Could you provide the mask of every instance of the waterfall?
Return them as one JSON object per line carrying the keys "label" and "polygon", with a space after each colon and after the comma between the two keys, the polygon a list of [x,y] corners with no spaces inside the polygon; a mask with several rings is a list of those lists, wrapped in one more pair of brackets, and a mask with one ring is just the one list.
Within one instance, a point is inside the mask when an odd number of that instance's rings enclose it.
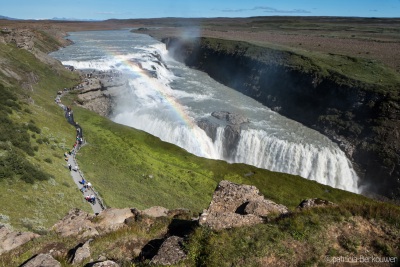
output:
{"label": "waterfall", "polygon": [[[349,161],[339,147],[324,136],[296,122],[279,115],[256,101],[220,84],[213,80],[206,74],[189,68],[169,57],[165,45],[145,35],[128,33],[124,31],[108,31],[110,32],[71,33],[70,37],[75,43],[52,55],[67,65],[71,65],[78,69],[92,69],[104,71],[110,70],[120,72],[127,82],[116,97],[111,119],[116,122],[143,130],[163,140],[177,145],[196,155],[213,159],[220,159],[230,162],[244,163],[269,170],[293,174],[347,191],[358,192],[358,178]],[[227,116],[236,116],[232,120],[223,118],[224,113]],[[214,112],[224,111],[217,116],[211,116]]]}

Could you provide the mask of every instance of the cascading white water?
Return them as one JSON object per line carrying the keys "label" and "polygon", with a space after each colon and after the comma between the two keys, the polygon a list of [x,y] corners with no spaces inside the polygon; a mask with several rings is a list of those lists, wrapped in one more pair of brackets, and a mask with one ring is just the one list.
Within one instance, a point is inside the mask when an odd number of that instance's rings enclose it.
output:
{"label": "cascading white water", "polygon": [[[206,74],[190,69],[168,57],[168,53],[164,45],[145,35],[132,34],[126,31],[71,33],[70,37],[76,44],[52,54],[66,65],[72,65],[78,69],[117,70],[127,79],[126,86],[122,89],[116,99],[117,104],[113,109],[112,120],[150,133],[168,142],[173,143],[196,155],[214,159],[221,159],[231,162],[240,162],[276,171],[294,174],[338,188],[358,193],[358,178],[346,156],[336,145],[320,134],[280,115],[263,106],[258,102],[214,81]],[[213,111],[227,111],[248,118],[250,122],[242,124],[238,135],[238,140],[229,140],[225,127],[231,123],[210,116]],[[204,130],[197,125],[200,120],[205,120],[209,131]],[[227,147],[228,142],[232,147]]]}
{"label": "cascading white water", "polygon": [[245,162],[248,164],[275,171],[296,174],[309,179],[338,188],[346,189],[352,191],[357,191],[357,183],[352,179],[337,179],[337,177],[354,177],[356,175],[353,169],[349,168],[347,159],[342,151],[325,147],[318,147],[311,144],[295,143],[291,143],[266,135],[265,132],[257,130],[248,130],[242,132],[240,140],[233,161],[238,162]]}

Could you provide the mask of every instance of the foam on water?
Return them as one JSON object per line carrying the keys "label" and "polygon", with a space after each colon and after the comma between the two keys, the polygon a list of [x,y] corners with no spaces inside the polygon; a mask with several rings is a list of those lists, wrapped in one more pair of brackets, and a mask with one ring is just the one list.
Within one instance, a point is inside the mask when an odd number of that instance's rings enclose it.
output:
{"label": "foam on water", "polygon": [[[240,162],[276,171],[294,174],[335,187],[358,193],[358,178],[345,154],[333,143],[324,136],[298,123],[283,117],[258,103],[258,102],[214,81],[206,74],[188,68],[170,58],[164,44],[143,35],[127,33],[126,31],[111,31],[107,32],[71,33],[70,37],[76,44],[52,54],[66,65],[71,65],[78,69],[116,70],[122,73],[129,81],[120,96],[116,98],[118,104],[114,107],[112,120],[150,133],[168,142],[173,143],[196,155],[214,159],[221,159],[231,162]],[[224,129],[226,122],[222,122],[216,130],[216,139],[212,139],[195,123],[201,119],[216,119],[209,116],[212,112],[221,110],[243,115],[251,121],[242,128],[236,147],[227,151]]]}

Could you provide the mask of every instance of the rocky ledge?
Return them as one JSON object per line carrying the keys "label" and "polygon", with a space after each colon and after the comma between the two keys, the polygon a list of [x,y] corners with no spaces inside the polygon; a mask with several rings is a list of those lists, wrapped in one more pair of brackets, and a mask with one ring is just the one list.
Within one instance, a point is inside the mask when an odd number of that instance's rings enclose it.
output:
{"label": "rocky ledge", "polygon": [[206,132],[206,133],[214,142],[217,138],[217,127],[224,127],[223,134],[224,138],[223,139],[223,154],[225,158],[229,159],[231,154],[233,155],[239,141],[242,128],[245,124],[250,122],[249,119],[240,114],[233,113],[226,111],[213,111],[210,117],[203,118],[197,121],[197,125]]}
{"label": "rocky ledge", "polygon": [[202,225],[207,226],[215,230],[219,230],[228,228],[245,226],[249,226],[262,223],[270,217],[276,217],[282,214],[288,213],[287,207],[276,203],[263,197],[255,186],[245,185],[240,185],[227,181],[221,181],[215,191],[211,202],[208,209],[203,211],[199,219],[199,224]]}
{"label": "rocky ledge", "polygon": [[[348,77],[339,72],[329,71],[329,75],[321,73],[319,65],[314,65],[313,60],[290,52],[252,45],[248,43],[209,38],[196,38],[189,40],[171,37],[162,40],[176,59],[183,62],[188,66],[204,71],[217,81],[255,99],[266,106],[283,115],[321,132],[339,145],[353,163],[361,181],[360,187],[369,192],[381,194],[385,196],[400,199],[400,128],[399,83],[386,86],[377,83],[368,83]],[[292,59],[298,57],[305,61],[305,67]],[[213,128],[201,120],[200,127],[205,128]]]}
{"label": "rocky ledge", "polygon": [[[120,235],[133,229],[143,232],[151,231],[153,226],[162,230],[160,235],[155,239],[150,240],[140,235],[129,241],[129,255],[135,256],[124,260],[129,262],[140,263],[146,261],[156,265],[175,265],[187,258],[187,251],[184,246],[189,240],[190,235],[199,227],[207,227],[215,231],[237,227],[250,226],[277,219],[289,213],[288,208],[263,197],[255,186],[238,184],[223,180],[218,184],[208,208],[198,217],[194,219],[190,210],[182,209],[169,210],[163,207],[156,206],[143,210],[132,208],[119,209],[111,208],[105,210],[98,215],[92,215],[78,209],[73,209],[49,230],[62,239],[76,240],[76,244],[72,247],[68,247],[59,243],[50,243],[39,249],[37,253],[20,265],[29,267],[44,266],[61,266],[59,259],[76,266],[90,264],[84,266],[120,266],[113,259],[105,256],[108,254],[93,255],[92,246],[102,239]],[[0,253],[14,250],[33,239],[41,238],[36,234],[11,232],[3,226],[0,230]],[[302,202],[299,207],[298,212],[303,208],[324,207],[334,205],[333,203],[320,199],[310,199]],[[116,246],[117,251],[124,250],[121,246]]]}

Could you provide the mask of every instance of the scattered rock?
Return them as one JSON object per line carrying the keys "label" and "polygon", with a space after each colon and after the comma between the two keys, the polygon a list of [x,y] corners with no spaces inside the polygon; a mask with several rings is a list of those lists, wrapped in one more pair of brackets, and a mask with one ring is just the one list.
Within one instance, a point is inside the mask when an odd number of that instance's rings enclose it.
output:
{"label": "scattered rock", "polygon": [[21,232],[13,231],[7,227],[3,225],[0,225],[0,255],[3,253],[13,249],[24,244],[29,241],[40,236],[40,235],[30,232]]}
{"label": "scattered rock", "polygon": [[301,202],[297,208],[301,210],[303,209],[319,207],[336,206],[338,205],[334,203],[329,201],[317,198],[312,198],[314,199],[306,199]]}
{"label": "scattered rock", "polygon": [[90,249],[89,245],[92,240],[93,239],[90,239],[84,243],[83,246],[81,246],[76,249],[74,257],[72,261],[72,264],[78,264],[82,263],[85,259],[90,258],[91,254],[90,253]]}
{"label": "scattered rock", "polygon": [[161,217],[168,216],[168,212],[169,210],[163,207],[158,206],[154,206],[142,211],[142,213],[148,216],[155,217]]}
{"label": "scattered rock", "polygon": [[248,226],[259,224],[264,222],[263,218],[252,214],[246,215],[242,215],[232,212],[221,213],[211,212],[212,213],[203,212],[199,220],[199,225],[206,225],[211,228],[215,230],[219,230],[223,229]]}
{"label": "scattered rock", "polygon": [[250,201],[246,206],[244,210],[245,214],[251,214],[263,217],[265,217],[271,214],[281,214],[288,213],[288,210],[286,206],[279,204],[276,203],[270,200],[264,199],[261,201]]}
{"label": "scattered rock", "polygon": [[119,267],[119,264],[115,263],[116,262],[109,260],[105,260],[107,261],[99,262],[96,263],[90,266],[94,267]]}
{"label": "scattered rock", "polygon": [[272,201],[264,199],[257,188],[255,186],[245,185],[240,185],[224,180],[220,182],[215,191],[211,202],[208,209],[202,213],[199,219],[199,224],[208,226],[216,230],[235,227],[248,226],[264,222],[264,218],[270,214],[280,214],[288,212],[287,208],[285,206],[277,204]]}
{"label": "scattered rock", "polygon": [[56,233],[64,237],[70,236],[89,237],[99,235],[99,233],[96,229],[94,223],[92,223],[94,216],[87,213],[78,209],[72,209],[64,218],[55,224],[52,228]]}
{"label": "scattered rock", "polygon": [[186,255],[182,248],[182,246],[183,238],[182,238],[175,236],[171,236],[164,241],[160,248],[158,252],[153,258],[151,261],[152,264],[169,265],[177,264],[180,261],[186,259]]}
{"label": "scattered rock", "polygon": [[61,267],[61,264],[50,255],[48,254],[38,254],[38,255],[31,259],[27,262],[24,264],[20,266],[22,267]]}
{"label": "scattered rock", "polygon": [[107,259],[104,255],[100,255],[98,259],[98,261],[106,261]]}
{"label": "scattered rock", "polygon": [[128,218],[132,217],[134,214],[130,208],[121,209],[111,208],[110,208],[103,211],[98,215],[96,220],[98,221],[95,226],[99,233],[106,233],[114,231],[121,228],[125,226],[125,220]]}

